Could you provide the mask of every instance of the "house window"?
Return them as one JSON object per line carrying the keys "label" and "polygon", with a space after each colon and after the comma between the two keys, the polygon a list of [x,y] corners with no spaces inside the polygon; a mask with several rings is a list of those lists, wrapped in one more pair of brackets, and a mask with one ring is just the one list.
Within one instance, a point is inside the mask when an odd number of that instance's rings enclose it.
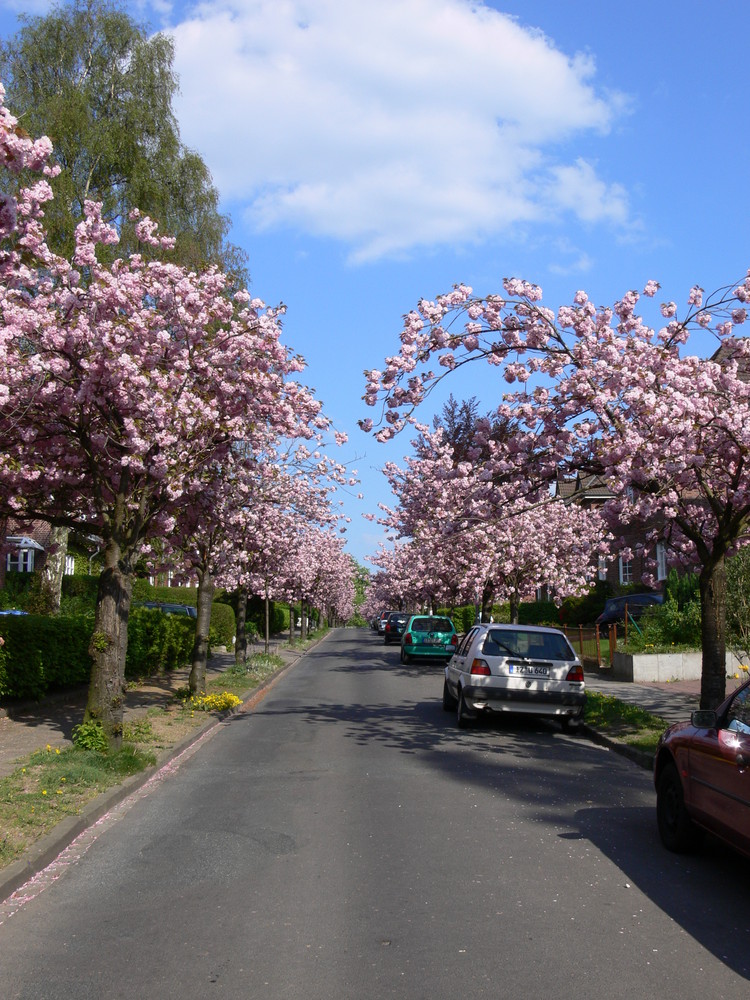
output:
{"label": "house window", "polygon": [[624,585],[633,583],[633,560],[624,560],[620,557],[619,562],[619,582]]}
{"label": "house window", "polygon": [[74,556],[67,554],[65,560],[64,575],[70,576],[75,575],[75,560]]}
{"label": "house window", "polygon": [[599,555],[598,560],[598,579],[602,581],[606,580],[607,574],[607,566],[606,557],[602,555]]}
{"label": "house window", "polygon": [[668,575],[667,564],[667,554],[665,544],[658,542],[656,548],[657,574],[657,580],[662,581],[666,580]]}
{"label": "house window", "polygon": [[21,548],[7,554],[6,567],[8,571],[28,572],[31,573],[34,569],[34,549],[28,548]]}

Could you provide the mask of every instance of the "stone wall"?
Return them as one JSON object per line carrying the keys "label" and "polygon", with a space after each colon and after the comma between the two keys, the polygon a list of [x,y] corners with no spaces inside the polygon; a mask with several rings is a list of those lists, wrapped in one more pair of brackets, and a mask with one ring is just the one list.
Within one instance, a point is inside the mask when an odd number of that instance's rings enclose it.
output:
{"label": "stone wall", "polygon": [[[697,680],[701,679],[702,657],[700,652],[640,654],[633,655],[615,651],[612,667],[612,678],[616,680],[638,682],[666,682],[678,680]],[[733,652],[727,652],[726,656],[727,676],[733,676],[740,663],[750,663],[750,656],[741,661]]]}

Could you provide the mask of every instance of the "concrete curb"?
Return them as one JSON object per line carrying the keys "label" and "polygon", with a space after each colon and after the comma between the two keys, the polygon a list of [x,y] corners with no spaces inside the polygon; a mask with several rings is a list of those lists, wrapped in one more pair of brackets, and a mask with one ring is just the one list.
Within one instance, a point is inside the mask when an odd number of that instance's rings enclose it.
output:
{"label": "concrete curb", "polygon": [[585,724],[581,726],[581,731],[591,742],[604,747],[625,757],[644,769],[652,771],[654,764],[654,756],[650,753],[640,750],[625,743],[607,736]]}
{"label": "concrete curb", "polygon": [[19,860],[0,870],[0,902],[5,901],[31,878],[43,870],[82,833],[93,825],[111,809],[143,786],[166,765],[185,751],[207,733],[230,717],[248,710],[260,696],[271,688],[309,652],[323,640],[324,635],[302,651],[291,650],[293,657],[258,686],[243,694],[241,704],[206,720],[179,743],[163,751],[158,757],[155,765],[127,778],[121,783],[105,791],[87,803],[78,815],[66,817],[31,846]]}

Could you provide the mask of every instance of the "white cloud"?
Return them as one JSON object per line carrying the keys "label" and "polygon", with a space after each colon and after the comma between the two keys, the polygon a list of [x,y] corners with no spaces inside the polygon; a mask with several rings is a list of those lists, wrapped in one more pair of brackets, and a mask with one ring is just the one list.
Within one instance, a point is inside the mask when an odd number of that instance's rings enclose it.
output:
{"label": "white cloud", "polygon": [[570,139],[593,131],[605,134],[622,107],[621,97],[599,95],[593,87],[594,65],[588,57],[560,53],[547,38],[481,3],[456,0],[229,0],[201,5],[173,29],[181,94],[177,108],[184,140],[204,156],[224,197],[244,209],[257,230],[291,228],[343,241],[356,261],[398,255],[420,247],[475,242],[518,225],[569,212],[590,223],[625,223],[629,210],[624,188],[601,181],[591,163],[561,161],[559,151]]}

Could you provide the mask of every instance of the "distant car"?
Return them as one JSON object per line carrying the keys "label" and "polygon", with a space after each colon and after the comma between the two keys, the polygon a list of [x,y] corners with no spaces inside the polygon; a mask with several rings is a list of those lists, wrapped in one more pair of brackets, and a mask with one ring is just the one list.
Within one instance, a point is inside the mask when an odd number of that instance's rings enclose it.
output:
{"label": "distant car", "polygon": [[729,696],[716,711],[693,711],[690,722],[674,723],[660,738],[655,756],[654,779],[657,796],[657,824],[660,837],[665,847],[674,852],[688,851],[698,846],[704,831],[708,831],[750,858],[750,680]]}
{"label": "distant car", "polygon": [[152,609],[159,610],[166,614],[181,615],[193,618],[197,618],[197,608],[191,605],[165,602],[144,601],[141,606]]}
{"label": "distant car", "polygon": [[386,622],[388,618],[395,611],[391,610],[385,610],[380,613],[377,620],[377,630],[379,635],[384,635]]}
{"label": "distant car", "polygon": [[405,629],[407,623],[410,617],[410,613],[400,612],[392,612],[386,620],[384,631],[384,643],[388,644],[394,641],[400,641]]}
{"label": "distant car", "polygon": [[457,648],[457,637],[455,627],[451,619],[443,616],[427,615],[411,615],[407,622],[401,640],[401,662],[407,664],[415,660],[425,661],[450,658]]}
{"label": "distant car", "polygon": [[602,612],[594,622],[599,625],[615,623],[624,621],[626,616],[626,608],[628,615],[635,619],[639,618],[648,607],[663,604],[664,600],[664,594],[654,592],[650,593],[630,594],[608,599]]}
{"label": "distant car", "polygon": [[29,613],[23,610],[11,609],[6,610],[0,610],[0,615],[7,616],[19,616],[26,615]]}
{"label": "distant car", "polygon": [[555,628],[502,624],[477,624],[469,630],[445,669],[443,692],[443,709],[456,712],[459,727],[464,727],[481,714],[529,714],[557,718],[566,727],[577,726],[582,718],[586,699],[583,669],[578,657],[563,633]]}

